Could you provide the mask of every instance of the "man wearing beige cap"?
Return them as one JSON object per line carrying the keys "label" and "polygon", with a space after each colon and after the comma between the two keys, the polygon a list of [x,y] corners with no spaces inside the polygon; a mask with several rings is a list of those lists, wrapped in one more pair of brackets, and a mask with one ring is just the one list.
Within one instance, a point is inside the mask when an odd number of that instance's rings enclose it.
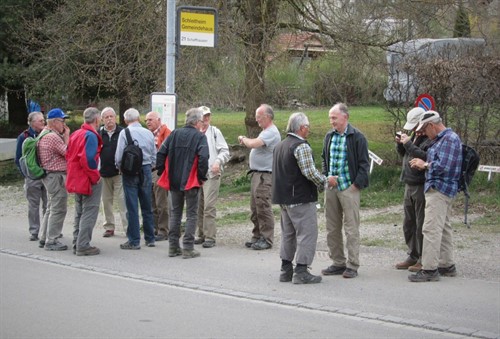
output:
{"label": "man wearing beige cap", "polygon": [[456,270],[453,255],[453,247],[451,222],[452,202],[457,193],[462,161],[462,151],[461,140],[457,134],[443,124],[440,115],[434,111],[427,111],[421,117],[416,131],[426,135],[431,141],[427,154],[426,160],[415,158],[410,161],[411,167],[427,172],[424,188],[426,203],[423,230],[422,269],[415,274],[408,277],[411,282],[439,281],[439,276],[456,276]]}
{"label": "man wearing beige cap", "polygon": [[405,241],[408,248],[407,252],[408,256],[404,261],[400,262],[395,265],[396,269],[407,269],[412,272],[416,272],[421,269],[421,258],[423,237],[422,232],[422,227],[424,222],[425,210],[425,196],[424,192],[425,172],[411,167],[409,161],[414,158],[425,160],[430,141],[426,135],[415,132],[421,117],[425,112],[423,108],[417,107],[409,111],[407,115],[407,120],[403,128],[407,133],[397,133],[395,139],[397,152],[402,158],[402,169],[400,180],[405,183],[404,204],[403,202],[404,212],[403,229]]}
{"label": "man wearing beige cap", "polygon": [[195,244],[201,244],[205,248],[210,248],[216,245],[216,226],[215,222],[216,214],[216,204],[218,197],[221,177],[224,165],[228,161],[230,156],[228,146],[226,141],[220,130],[216,127],[211,125],[211,112],[210,107],[202,106],[198,108],[203,111],[203,120],[200,126],[200,131],[206,135],[208,144],[209,154],[207,180],[200,189],[198,204],[197,232],[198,236],[195,240]]}

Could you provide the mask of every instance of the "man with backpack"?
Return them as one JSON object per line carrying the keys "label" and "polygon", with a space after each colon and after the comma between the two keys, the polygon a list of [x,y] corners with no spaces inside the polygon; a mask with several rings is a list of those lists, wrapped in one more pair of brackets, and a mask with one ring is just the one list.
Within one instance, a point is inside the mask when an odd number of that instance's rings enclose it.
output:
{"label": "man with backpack", "polygon": [[[35,241],[39,240],[40,222],[40,205],[42,209],[42,216],[45,215],[47,206],[47,193],[41,179],[32,179],[24,175],[24,190],[26,198],[28,202],[28,220],[30,237],[29,241]],[[22,155],[22,146],[24,141],[29,137],[36,138],[45,126],[45,121],[43,113],[37,111],[29,113],[28,117],[28,125],[30,126],[17,137],[15,164],[22,173],[19,162]]]}
{"label": "man with backpack", "polygon": [[41,167],[45,170],[47,174],[42,180],[48,195],[48,204],[47,211],[44,217],[43,224],[47,226],[47,230],[40,231],[40,246],[44,245],[46,250],[57,251],[67,250],[67,246],[58,240],[61,234],[67,210],[67,193],[65,185],[67,165],[65,156],[69,139],[70,129],[66,126],[65,121],[68,117],[60,108],[54,108],[48,112],[47,119],[47,125],[43,132],[47,130],[52,132],[44,136],[38,143],[37,148]]}
{"label": "man with backpack", "polygon": [[130,108],[124,112],[124,119],[128,127],[122,130],[119,135],[117,149],[115,155],[115,162],[122,174],[123,187],[127,212],[128,223],[127,234],[128,241],[120,245],[120,248],[126,250],[140,250],[140,242],[139,203],[141,209],[145,242],[147,247],[155,247],[155,242],[154,227],[151,198],[152,190],[152,168],[156,162],[156,150],[153,133],[141,125],[139,121],[140,115],[136,109]]}
{"label": "man with backpack", "polygon": [[424,187],[426,203],[423,230],[422,269],[415,274],[408,277],[411,282],[417,282],[438,281],[440,276],[456,276],[456,269],[453,254],[453,247],[451,222],[452,202],[458,191],[462,160],[462,145],[459,136],[449,128],[444,125],[438,112],[432,111],[427,111],[421,117],[416,131],[426,135],[431,141],[427,154],[426,160],[415,158],[410,161],[410,167],[426,171],[426,179]]}
{"label": "man with backpack", "polygon": [[73,235],[73,252],[78,256],[98,255],[101,251],[96,247],[90,245],[93,230],[98,216],[102,187],[101,179],[99,171],[99,159],[102,146],[102,140],[100,136],[97,132],[101,121],[99,109],[93,107],[89,107],[83,112],[84,122],[81,127],[70,136],[66,155],[67,163],[67,177],[66,186],[68,193],[74,193],[75,199],[75,219]]}

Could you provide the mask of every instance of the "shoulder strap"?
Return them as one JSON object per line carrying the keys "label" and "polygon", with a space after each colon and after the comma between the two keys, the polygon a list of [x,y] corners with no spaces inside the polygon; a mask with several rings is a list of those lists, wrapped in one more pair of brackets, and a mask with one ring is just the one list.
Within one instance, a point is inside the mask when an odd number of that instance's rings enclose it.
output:
{"label": "shoulder strap", "polygon": [[130,131],[128,127],[126,129],[125,127],[125,132],[127,140],[127,144],[133,144],[133,139],[132,139]]}
{"label": "shoulder strap", "polygon": [[36,137],[36,141],[38,142],[42,137],[52,132],[53,131],[47,130],[45,130],[45,131],[41,133]]}

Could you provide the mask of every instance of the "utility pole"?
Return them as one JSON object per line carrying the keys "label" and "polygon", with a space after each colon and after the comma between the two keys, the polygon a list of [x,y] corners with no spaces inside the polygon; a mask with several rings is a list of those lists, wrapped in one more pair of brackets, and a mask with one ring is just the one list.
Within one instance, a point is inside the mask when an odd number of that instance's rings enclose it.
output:
{"label": "utility pole", "polygon": [[176,47],[176,39],[175,35],[176,27],[176,0],[167,0],[166,17],[166,93],[171,94],[175,94],[175,69]]}

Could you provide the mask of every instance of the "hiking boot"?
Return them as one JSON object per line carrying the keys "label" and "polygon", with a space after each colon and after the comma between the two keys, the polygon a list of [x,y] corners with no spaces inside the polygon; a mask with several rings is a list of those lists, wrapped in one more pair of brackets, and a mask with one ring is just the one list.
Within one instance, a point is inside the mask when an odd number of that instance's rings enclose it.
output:
{"label": "hiking boot", "polygon": [[39,240],[38,235],[39,234],[32,234],[29,239],[31,241],[35,241]]}
{"label": "hiking boot", "polygon": [[346,267],[344,266],[336,266],[332,265],[324,269],[320,272],[324,275],[341,275],[346,269]]}
{"label": "hiking boot", "polygon": [[63,238],[63,234],[61,232],[58,236],[57,235],[55,239],[58,239]]}
{"label": "hiking boot", "polygon": [[169,257],[175,257],[181,255],[182,255],[182,250],[178,247],[174,247],[170,246],[169,249]]}
{"label": "hiking boot", "polygon": [[59,242],[56,242],[52,243],[46,243],[45,246],[45,250],[52,251],[60,251],[67,250],[68,246],[63,244]]}
{"label": "hiking boot", "polygon": [[309,284],[320,283],[322,279],[322,277],[313,275],[308,271],[307,267],[301,267],[297,268],[296,266],[295,272],[293,276],[293,281],[292,279],[293,284]]}
{"label": "hiking boot", "polygon": [[356,270],[350,268],[346,268],[342,275],[344,279],[345,278],[354,278],[358,276],[358,274]]}
{"label": "hiking boot", "polygon": [[162,234],[158,234],[160,235],[155,236],[155,241],[163,241],[168,240],[168,235]]}
{"label": "hiking boot", "polygon": [[293,273],[293,265],[291,264],[287,265],[285,265],[281,267],[281,271],[279,279],[280,282],[288,282],[292,281]]}
{"label": "hiking boot", "polygon": [[417,263],[417,260],[414,260],[410,258],[409,258],[405,260],[405,261],[397,263],[395,266],[396,269],[401,270],[405,269],[405,270],[414,265]]}
{"label": "hiking boot", "polygon": [[39,248],[44,248],[45,244],[45,240],[40,240],[39,243]]}
{"label": "hiking boot", "polygon": [[264,250],[269,249],[273,246],[267,242],[263,237],[256,242],[253,244],[252,244],[251,248],[255,250]]}
{"label": "hiking boot", "polygon": [[456,266],[454,264],[448,267],[438,267],[438,271],[439,275],[449,277],[455,277],[457,274]]}
{"label": "hiking boot", "polygon": [[420,282],[435,281],[439,281],[439,273],[437,269],[435,270],[421,270],[414,274],[408,276],[409,281],[414,282]]}
{"label": "hiking boot", "polygon": [[91,247],[88,248],[83,250],[77,250],[76,253],[77,256],[89,256],[101,254],[99,248],[91,246]]}
{"label": "hiking boot", "polygon": [[253,247],[251,246],[257,242],[257,241],[253,239],[250,241],[245,242],[245,247],[249,248]]}
{"label": "hiking boot", "polygon": [[194,240],[194,244],[199,245],[204,243],[205,239],[204,237],[198,237]]}
{"label": "hiking boot", "polygon": [[408,270],[408,271],[413,272],[414,272],[414,273],[419,271],[422,270],[422,264],[418,262],[416,264],[409,267]]}
{"label": "hiking boot", "polygon": [[114,230],[106,230],[103,235],[104,238],[105,236],[105,238],[114,236]]}
{"label": "hiking boot", "polygon": [[188,259],[198,257],[200,256],[200,252],[197,251],[193,249],[189,250],[183,249],[182,252],[182,258],[184,259]]}
{"label": "hiking boot", "polygon": [[145,243],[147,247],[155,247],[155,241],[146,241]]}
{"label": "hiking boot", "polygon": [[130,244],[128,241],[120,245],[120,248],[124,250],[140,250],[140,245],[134,245]]}

